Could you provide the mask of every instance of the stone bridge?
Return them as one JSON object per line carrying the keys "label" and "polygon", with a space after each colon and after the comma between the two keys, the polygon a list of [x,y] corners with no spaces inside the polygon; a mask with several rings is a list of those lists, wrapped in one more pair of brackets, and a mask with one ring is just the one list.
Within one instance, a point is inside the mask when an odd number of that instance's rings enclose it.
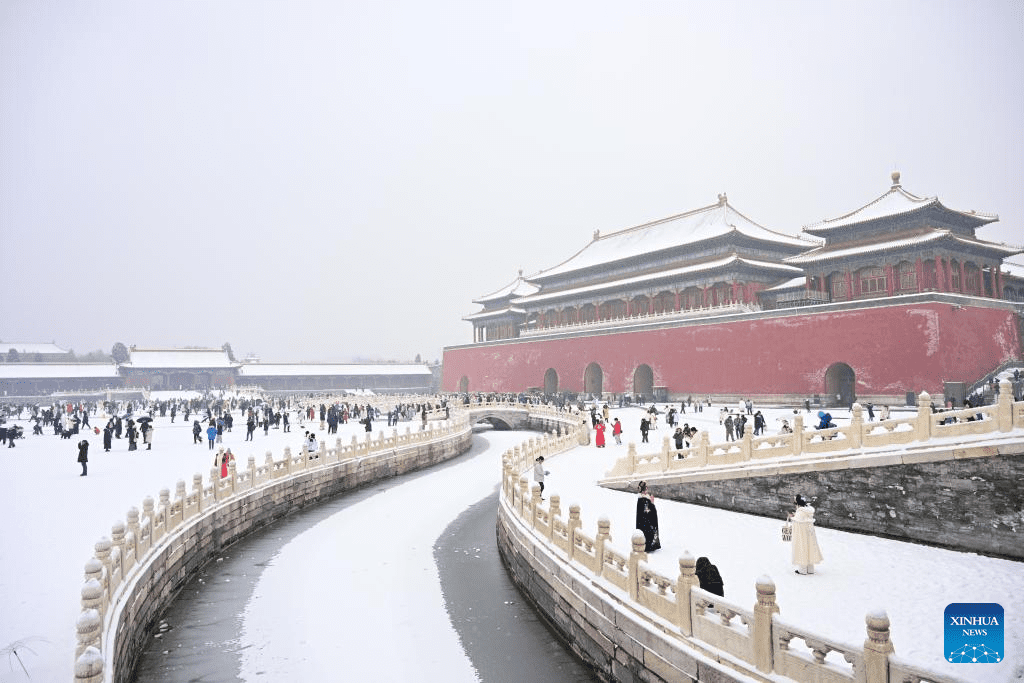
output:
{"label": "stone bridge", "polygon": [[[500,430],[528,430],[559,434],[567,432],[567,422],[580,423],[585,422],[585,415],[557,410],[549,406],[511,403],[483,403],[469,405],[464,407],[469,416],[470,425],[487,423]],[[580,436],[580,445],[586,445],[590,443],[589,429],[583,429]]]}

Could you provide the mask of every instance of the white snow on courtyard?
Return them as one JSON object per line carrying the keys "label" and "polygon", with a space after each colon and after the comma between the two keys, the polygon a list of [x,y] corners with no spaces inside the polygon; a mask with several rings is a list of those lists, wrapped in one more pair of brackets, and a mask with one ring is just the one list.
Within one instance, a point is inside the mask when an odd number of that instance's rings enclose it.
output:
{"label": "white snow on courtyard", "polygon": [[[446,615],[432,552],[435,539],[458,514],[494,491],[499,481],[501,452],[533,433],[487,433],[495,446],[481,455],[367,498],[286,542],[261,576],[239,624],[240,676],[245,680],[315,680],[345,660],[347,673],[374,680],[418,680],[471,681],[477,678]],[[818,537],[825,559],[812,577],[795,575],[778,531],[790,501],[779,501],[780,519],[770,519],[657,500],[663,547],[648,560],[664,576],[675,577],[682,552],[708,556],[723,573],[727,599],[749,608],[755,603],[754,580],[765,573],[775,581],[783,620],[858,648],[866,637],[864,616],[876,608],[888,611],[897,657],[975,683],[1024,679],[1024,564],[818,528]],[[157,416],[153,451],[127,452],[126,439],[115,440],[113,452],[103,453],[101,437],[90,433],[89,477],[80,477],[75,436],[70,440],[27,434],[14,449],[0,450],[0,510],[5,526],[0,555],[0,681],[71,681],[83,567],[95,544],[130,507],[183,479],[189,486],[196,471],[208,478],[213,456],[204,444],[193,446],[190,425]],[[549,459],[547,493],[561,495],[563,508],[580,503],[585,533],[593,534],[598,516],[609,516],[614,547],[628,551],[634,512],[634,496],[595,486],[626,448],[609,439],[608,448],[582,447]],[[943,609],[952,602],[998,602],[1005,610],[1006,654],[1000,664],[954,665],[943,661]],[[285,445],[298,449],[305,429],[294,417],[291,434],[257,431],[255,442],[247,442],[236,410],[235,428],[224,439],[243,467],[249,454],[261,461],[268,450],[279,458]],[[680,416],[680,420],[710,429],[712,443],[724,440],[716,411]],[[625,424],[625,441],[639,441],[639,408],[611,410]],[[765,410],[770,432],[792,410]],[[360,424],[340,427],[343,441],[362,433]],[[668,432],[664,425],[650,435],[653,449]],[[91,424],[102,427],[106,418],[95,416]]]}

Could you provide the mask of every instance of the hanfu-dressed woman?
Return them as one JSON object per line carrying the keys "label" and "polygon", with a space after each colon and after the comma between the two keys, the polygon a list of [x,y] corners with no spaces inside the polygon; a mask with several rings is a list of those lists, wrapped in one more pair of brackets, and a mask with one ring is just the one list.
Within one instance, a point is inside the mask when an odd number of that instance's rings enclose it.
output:
{"label": "hanfu-dressed woman", "polygon": [[601,448],[605,447],[605,431],[606,427],[604,422],[600,421],[594,427],[596,433],[595,438],[595,443],[597,448]]}
{"label": "hanfu-dressed woman", "polygon": [[229,473],[229,463],[235,461],[235,458],[230,449],[226,449],[221,456],[221,478],[226,478]]}
{"label": "hanfu-dressed woman", "polygon": [[792,563],[797,566],[796,573],[801,574],[814,574],[814,565],[823,561],[823,557],[818,544],[814,527],[814,508],[801,496],[797,494],[795,501],[797,506],[795,511],[789,516],[793,523],[792,544]]}
{"label": "hanfu-dressed woman", "polygon": [[648,491],[646,482],[641,481],[639,485],[639,495],[636,508],[636,529],[642,531],[645,537],[645,551],[650,552],[657,550],[661,547],[658,524],[657,510],[653,501],[653,497]]}

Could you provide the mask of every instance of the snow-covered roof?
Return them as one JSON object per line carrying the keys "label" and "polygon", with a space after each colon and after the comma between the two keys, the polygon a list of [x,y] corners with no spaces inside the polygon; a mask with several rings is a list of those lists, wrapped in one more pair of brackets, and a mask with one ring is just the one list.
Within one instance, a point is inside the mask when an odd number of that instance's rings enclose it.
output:
{"label": "snow-covered roof", "polygon": [[231,361],[225,351],[221,349],[139,349],[130,349],[130,358],[123,366],[129,368],[141,369],[154,368],[231,368],[238,364]]}
{"label": "snow-covered roof", "polygon": [[725,257],[667,270],[591,285],[545,293],[515,300],[515,303],[532,304],[549,300],[568,297],[611,289],[618,289],[622,287],[687,275],[704,271],[708,271],[736,264],[744,264],[788,274],[803,273],[800,268],[774,262],[762,261],[741,257],[734,253]]}
{"label": "snow-covered roof", "polygon": [[499,310],[483,311],[463,317],[463,320],[469,321],[505,317],[512,314],[524,314],[527,312],[523,309],[518,307],[511,306]]}
{"label": "snow-covered roof", "polygon": [[430,368],[422,364],[264,364],[243,364],[238,369],[240,377],[306,376],[372,376],[419,375],[428,376],[432,374]]}
{"label": "snow-covered roof", "polygon": [[806,287],[806,277],[802,276],[800,277],[796,277],[766,289],[762,291],[778,291],[801,287],[801,288]]}
{"label": "snow-covered roof", "polygon": [[531,281],[542,281],[560,275],[596,266],[638,257],[689,244],[693,244],[735,232],[751,238],[789,247],[808,249],[819,243],[806,238],[790,236],[770,230],[754,222],[733,208],[722,194],[720,201],[716,204],[605,235],[596,234],[593,241],[563,263],[530,277]]}
{"label": "snow-covered roof", "polygon": [[1015,277],[1024,279],[1024,264],[1004,260],[1001,267],[1003,272]]}
{"label": "snow-covered roof", "polygon": [[16,363],[0,363],[0,379],[51,379],[108,378],[112,379],[120,377],[117,370],[117,366],[112,363],[33,363],[20,362]]}
{"label": "snow-covered roof", "polygon": [[936,197],[921,198],[903,189],[899,182],[900,174],[895,171],[892,175],[893,184],[889,191],[861,208],[833,219],[829,219],[805,226],[804,231],[813,234],[829,231],[838,228],[890,217],[908,214],[932,206],[936,206],[949,213],[970,219],[977,226],[999,220],[997,215],[978,213],[974,211],[964,212],[951,209],[942,205]]}
{"label": "snow-covered roof", "polygon": [[539,287],[531,283],[524,279],[520,270],[517,278],[513,282],[497,291],[474,300],[474,303],[478,303],[483,304],[492,301],[501,300],[510,297],[516,297],[527,296],[538,291]]}
{"label": "snow-covered roof", "polygon": [[962,245],[994,251],[1005,256],[1019,254],[1023,250],[1008,245],[963,237],[948,230],[933,230],[901,238],[864,243],[846,247],[840,246],[831,249],[828,245],[784,259],[788,263],[810,263],[844,257],[920,245],[939,241],[948,240]]}
{"label": "snow-covered roof", "polygon": [[12,347],[20,354],[67,354],[68,350],[62,348],[53,343],[36,343],[14,342],[0,342],[0,352],[7,353]]}

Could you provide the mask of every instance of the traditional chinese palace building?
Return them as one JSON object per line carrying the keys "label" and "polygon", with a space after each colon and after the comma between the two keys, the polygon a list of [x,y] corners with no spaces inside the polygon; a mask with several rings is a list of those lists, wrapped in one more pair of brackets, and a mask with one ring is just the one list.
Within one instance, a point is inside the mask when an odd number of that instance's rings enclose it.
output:
{"label": "traditional chinese palace building", "polygon": [[824,396],[841,401],[905,399],[907,392],[942,393],[946,382],[974,383],[1007,362],[1022,361],[1024,270],[1004,261],[1022,252],[1020,248],[978,238],[976,231],[999,217],[947,208],[936,197],[922,198],[905,190],[894,172],[890,189],[872,202],[843,216],[804,227],[797,237],[766,229],[734,208],[724,194],[710,206],[605,235],[595,232],[590,243],[565,261],[524,279],[522,273],[506,287],[475,300],[482,310],[465,318],[473,324],[473,343],[444,349],[442,389],[453,391],[628,393],[672,396]]}
{"label": "traditional chinese palace building", "polygon": [[431,393],[434,389],[434,377],[430,366],[419,363],[343,364],[271,364],[236,362],[222,349],[145,349],[132,347],[125,363],[48,363],[22,362],[0,363],[0,397],[35,396],[69,392],[103,392],[126,389],[153,390],[208,390],[229,389],[241,386],[265,391],[288,392],[324,391],[333,392],[370,390],[376,393]]}

